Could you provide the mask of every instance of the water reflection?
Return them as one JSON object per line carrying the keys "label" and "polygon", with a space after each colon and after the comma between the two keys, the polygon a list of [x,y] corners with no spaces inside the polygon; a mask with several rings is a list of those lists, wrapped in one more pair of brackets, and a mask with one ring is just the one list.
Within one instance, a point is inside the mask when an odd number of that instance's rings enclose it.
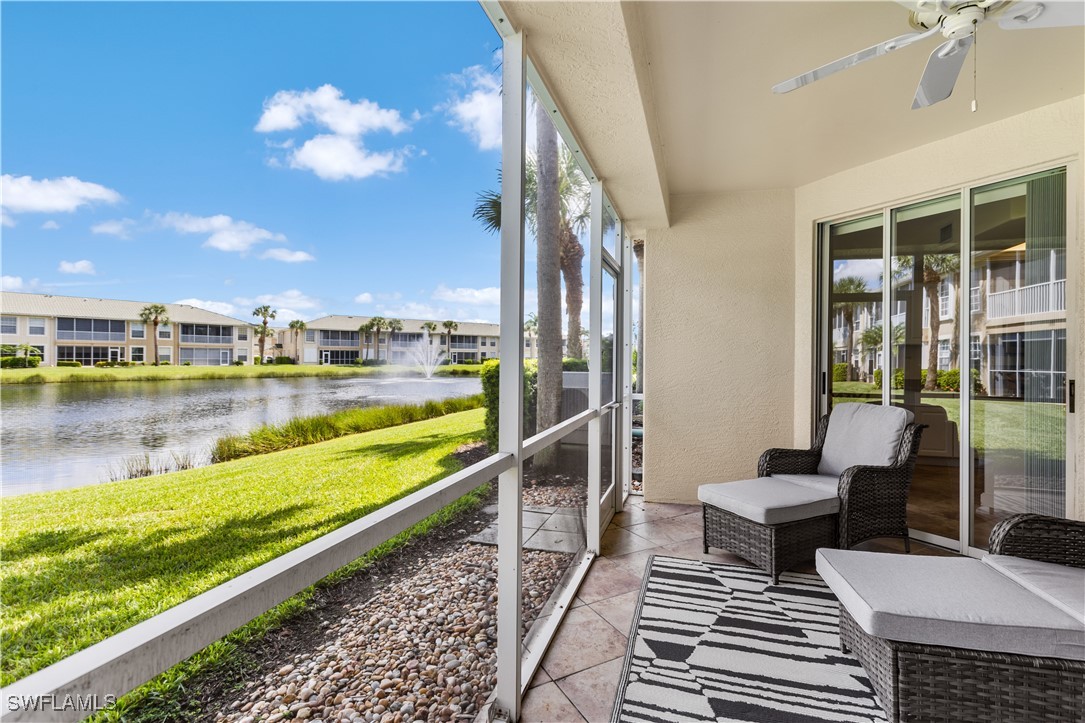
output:
{"label": "water reflection", "polygon": [[432,379],[305,378],[299,379],[257,379],[0,386],[0,440],[2,447],[0,474],[3,496],[107,482],[111,470],[127,457],[148,453],[155,459],[167,459],[171,452],[190,454],[201,464],[208,462],[211,443],[223,434],[247,431],[264,424],[282,422],[295,417],[324,413],[353,407],[420,402],[479,393],[479,379]]}

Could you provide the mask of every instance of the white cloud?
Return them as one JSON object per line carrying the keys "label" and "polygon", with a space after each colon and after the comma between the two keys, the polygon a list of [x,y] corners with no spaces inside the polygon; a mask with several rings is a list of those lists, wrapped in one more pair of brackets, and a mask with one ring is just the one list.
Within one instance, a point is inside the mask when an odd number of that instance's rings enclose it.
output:
{"label": "white cloud", "polygon": [[313,123],[327,128],[337,135],[358,136],[372,131],[385,130],[395,134],[407,130],[408,126],[398,110],[381,108],[379,104],[363,98],[355,102],[343,98],[343,92],[330,84],[326,84],[315,90],[295,91],[280,91],[264,103],[264,111],[255,128],[257,132],[269,132],[298,129],[303,123]]}
{"label": "white cloud", "polygon": [[276,260],[287,263],[297,263],[315,260],[315,257],[308,253],[300,250],[297,251],[284,248],[274,248],[266,250],[259,258],[264,259]]}
{"label": "white cloud", "polygon": [[394,301],[402,298],[402,293],[397,291],[398,292],[384,293],[379,293],[376,295],[379,300],[386,301],[390,300]]}
{"label": "white cloud", "polygon": [[881,259],[850,259],[834,263],[833,274],[834,282],[846,277],[853,276],[863,279],[869,289],[875,290],[881,287],[881,279],[884,268]]}
{"label": "white cloud", "polygon": [[364,304],[372,303],[374,298],[372,294],[368,292],[364,292],[355,296],[354,299],[355,303]]}
{"label": "white cloud", "polygon": [[13,227],[16,225],[14,220],[1,209],[0,210],[0,226],[9,227]]}
{"label": "white cloud", "polygon": [[496,306],[500,304],[500,291],[499,287],[471,288],[461,287],[452,289],[442,284],[437,287],[433,295],[434,299],[445,302],[473,305],[487,305]]}
{"label": "white cloud", "polygon": [[[267,141],[268,147],[286,151],[286,165],[292,168],[311,171],[324,180],[358,179],[403,171],[405,158],[411,153],[409,148],[376,152],[367,149],[361,139],[366,134],[383,130],[397,135],[411,128],[398,109],[381,108],[378,103],[363,98],[355,101],[344,98],[341,90],[328,83],[314,90],[296,91],[280,91],[264,102],[263,112],[255,128],[256,132],[266,133],[297,130],[306,124],[331,132],[317,134],[295,149],[293,137],[280,142]],[[272,166],[285,165],[279,157],[272,156],[267,163]],[[410,117],[414,120],[421,116],[416,113]]]}
{"label": "white cloud", "polygon": [[0,203],[2,203],[4,215],[4,225],[13,225],[9,214],[73,212],[82,206],[97,202],[113,204],[123,200],[117,191],[95,183],[87,182],[71,176],[48,179],[36,180],[29,176],[15,176],[5,173],[0,179]]}
{"label": "white cloud", "polygon": [[195,216],[185,213],[170,212],[159,217],[159,222],[164,226],[185,234],[209,234],[203,246],[226,251],[245,253],[253,246],[264,241],[286,242],[286,237],[280,233],[275,233],[245,221],[237,220],[222,214],[206,217]]}
{"label": "white cloud", "polygon": [[0,279],[0,290],[7,291],[31,291],[36,290],[39,286],[39,279],[25,280],[19,276],[3,275]]}
{"label": "white cloud", "polygon": [[57,270],[61,273],[72,274],[78,274],[95,275],[96,271],[94,265],[91,261],[85,259],[80,261],[71,262],[63,260],[60,262]]}
{"label": "white cloud", "polygon": [[290,155],[290,167],[297,169],[310,170],[322,179],[336,181],[348,179],[363,179],[370,176],[398,172],[403,170],[405,153],[401,151],[370,152],[356,139],[343,136],[321,134],[307,141]]}
{"label": "white cloud", "polygon": [[[305,320],[308,316],[297,311],[287,308],[277,308],[276,325],[284,325],[295,319]],[[318,314],[310,314],[307,318],[311,318]]]}
{"label": "white cloud", "polygon": [[454,93],[451,99],[440,108],[446,111],[450,117],[449,123],[470,136],[480,150],[493,150],[501,148],[501,85],[499,76],[477,65],[466,68],[461,74],[453,76],[453,80],[462,88],[462,93]]}
{"label": "white cloud", "polygon": [[243,307],[264,305],[268,305],[280,312],[289,309],[312,310],[320,308],[322,304],[321,300],[308,296],[297,289],[290,289],[279,293],[262,295],[254,297],[239,297],[234,299],[235,303]]}
{"label": "white cloud", "polygon": [[447,318],[446,309],[427,304],[415,302],[406,302],[401,304],[393,306],[389,306],[379,305],[378,309],[381,315],[390,318],[405,318],[430,319]]}
{"label": "white cloud", "polygon": [[41,225],[41,229],[46,230],[57,230],[61,227],[56,221],[52,220],[48,220]]}
{"label": "white cloud", "polygon": [[123,239],[129,239],[131,231],[136,224],[136,220],[129,218],[123,218],[104,221],[100,223],[93,225],[90,229],[92,233],[97,234],[111,235]]}
{"label": "white cloud", "polygon": [[235,305],[228,302],[215,301],[211,300],[204,300],[196,298],[179,299],[174,303],[187,305],[217,313],[237,318],[238,309]]}

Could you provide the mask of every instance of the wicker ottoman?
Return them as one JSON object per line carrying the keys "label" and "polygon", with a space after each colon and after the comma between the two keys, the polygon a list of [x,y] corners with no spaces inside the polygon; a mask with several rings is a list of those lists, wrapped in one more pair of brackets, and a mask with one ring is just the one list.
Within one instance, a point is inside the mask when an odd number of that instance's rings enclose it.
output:
{"label": "wicker ottoman", "polygon": [[806,487],[769,477],[700,486],[697,496],[703,505],[704,531],[704,552],[711,547],[723,549],[747,560],[768,573],[775,584],[781,572],[813,558],[818,547],[836,547],[839,498],[834,492]]}

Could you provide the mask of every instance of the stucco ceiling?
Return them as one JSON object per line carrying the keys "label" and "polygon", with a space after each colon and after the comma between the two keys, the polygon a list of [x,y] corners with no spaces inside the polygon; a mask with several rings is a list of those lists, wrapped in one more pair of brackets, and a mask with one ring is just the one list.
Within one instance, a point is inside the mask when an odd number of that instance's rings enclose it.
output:
{"label": "stucco ceiling", "polygon": [[[990,21],[980,28],[977,45],[978,112],[972,114],[972,57],[968,59],[952,98],[929,108],[913,111],[910,103],[927,58],[939,41],[935,37],[783,95],[772,94],[773,84],[855,51],[909,31],[907,10],[893,1],[868,2],[768,2],[502,3],[515,27],[527,30],[529,48],[578,140],[624,216],[644,226],[665,225],[668,195],[754,189],[789,188],[1035,108],[1085,93],[1085,28],[1007,31]],[[989,154],[999,149],[976,147],[976,154]]]}

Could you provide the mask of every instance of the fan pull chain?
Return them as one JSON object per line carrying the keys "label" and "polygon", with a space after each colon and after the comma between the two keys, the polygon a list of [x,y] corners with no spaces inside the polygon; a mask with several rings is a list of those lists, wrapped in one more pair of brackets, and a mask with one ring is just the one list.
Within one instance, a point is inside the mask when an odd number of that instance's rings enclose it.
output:
{"label": "fan pull chain", "polygon": [[974,114],[977,110],[977,89],[978,83],[977,79],[978,51],[978,23],[973,19],[974,33],[973,64],[973,98],[971,104],[971,110]]}

